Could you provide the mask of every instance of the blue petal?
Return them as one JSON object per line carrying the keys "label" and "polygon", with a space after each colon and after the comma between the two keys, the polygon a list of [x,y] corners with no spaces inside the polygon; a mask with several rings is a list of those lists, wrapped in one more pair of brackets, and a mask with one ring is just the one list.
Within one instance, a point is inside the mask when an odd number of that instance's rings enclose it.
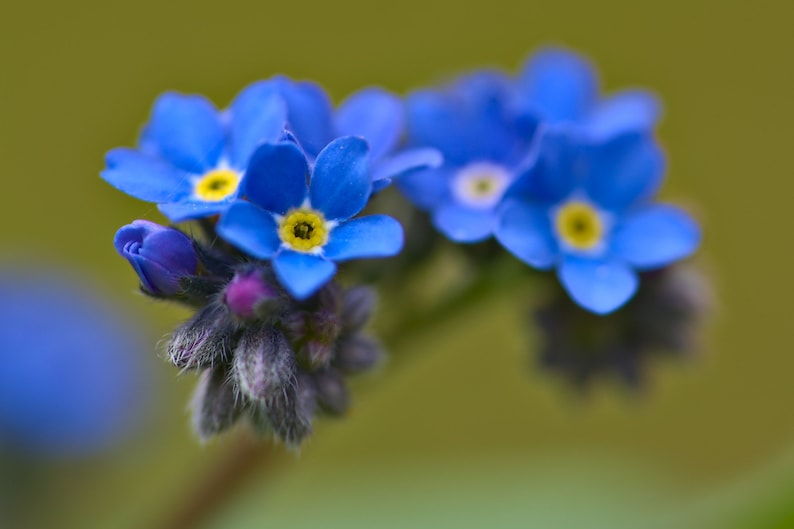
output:
{"label": "blue petal", "polygon": [[606,138],[626,131],[649,131],[656,125],[661,113],[661,105],[657,97],[648,91],[640,90],[626,90],[600,102],[593,109],[582,125],[595,137]]}
{"label": "blue petal", "polygon": [[563,49],[546,49],[535,54],[527,63],[520,75],[519,84],[519,108],[528,113],[539,113],[548,122],[575,121],[583,118],[595,100],[598,90],[598,80],[591,64],[581,56]]}
{"label": "blue petal", "polygon": [[559,254],[558,247],[552,233],[552,229],[548,209],[518,201],[506,201],[500,210],[495,233],[497,240],[509,251],[519,259],[531,266],[542,270],[549,269],[556,264]]}
{"label": "blue petal", "polygon": [[393,181],[389,178],[383,178],[373,182],[372,189],[372,196],[379,192],[390,186]]}
{"label": "blue petal", "polygon": [[450,183],[452,176],[452,169],[443,167],[436,169],[420,170],[403,175],[397,181],[397,186],[406,197],[410,201],[417,207],[428,210],[434,209],[440,204],[449,200],[450,192]]}
{"label": "blue petal", "polygon": [[274,270],[282,285],[297,299],[302,300],[313,294],[332,278],[336,271],[336,264],[317,255],[296,252],[288,250],[283,250],[276,255],[273,261]]}
{"label": "blue petal", "polygon": [[238,169],[245,169],[253,152],[262,142],[274,142],[280,139],[286,125],[287,115],[287,108],[278,88],[274,83],[267,81],[261,81],[253,84],[242,91],[231,104],[231,146],[230,150],[231,164]]}
{"label": "blue petal", "polygon": [[589,163],[586,190],[590,198],[604,209],[620,211],[636,203],[649,199],[655,194],[662,182],[665,170],[665,160],[663,152],[650,134],[629,131],[597,145],[589,158]]}
{"label": "blue petal", "polygon": [[423,169],[430,169],[439,167],[443,162],[443,156],[438,150],[430,148],[416,148],[402,151],[395,155],[385,159],[379,160],[373,169],[373,183],[380,180],[398,177],[408,172]]}
{"label": "blue petal", "polygon": [[307,196],[308,188],[307,179],[309,170],[305,156],[299,146],[289,141],[276,144],[262,144],[253,154],[242,184],[245,195],[254,203],[269,211],[284,215],[289,209],[301,206]]}
{"label": "blue petal", "polygon": [[392,151],[396,146],[403,132],[404,126],[404,111],[401,99],[385,90],[377,88],[369,88],[357,92],[344,101],[336,112],[336,133],[340,136],[361,136],[369,143],[371,160],[377,160]]}
{"label": "blue petal", "polygon": [[278,227],[272,214],[259,208],[248,202],[238,201],[231,206],[221,218],[216,227],[216,231],[221,238],[255,257],[262,259],[269,259],[276,253],[281,245],[281,241],[278,235]]}
{"label": "blue petal", "polygon": [[272,79],[278,86],[287,104],[289,127],[295,134],[308,155],[314,158],[334,136],[333,132],[331,103],[327,95],[319,85],[307,81],[297,82],[281,76]]}
{"label": "blue petal", "polygon": [[354,137],[343,137],[333,141],[318,155],[310,183],[310,200],[312,207],[323,212],[326,218],[330,220],[348,219],[362,210],[367,203],[371,193],[372,186],[367,143],[363,139]]}
{"label": "blue petal", "polygon": [[494,230],[496,221],[496,212],[489,209],[485,210],[466,208],[453,203],[448,203],[435,210],[433,214],[433,223],[442,233],[455,242],[470,243],[481,241],[491,236]]}
{"label": "blue petal", "polygon": [[374,215],[353,219],[342,223],[333,229],[330,235],[328,243],[323,247],[323,253],[326,258],[336,261],[340,261],[357,258],[386,257],[396,255],[402,249],[404,238],[402,226],[394,219],[385,215]]}
{"label": "blue petal", "polygon": [[120,148],[109,151],[106,156],[106,169],[101,172],[102,178],[118,189],[138,199],[150,202],[160,203],[176,201],[190,194],[192,190],[188,175],[160,161],[130,149]]}
{"label": "blue petal", "polygon": [[158,205],[158,209],[171,221],[175,223],[202,218],[221,213],[227,209],[232,202],[231,201],[215,202],[191,202],[178,202]]}
{"label": "blue petal", "polygon": [[223,151],[225,138],[225,133],[218,113],[212,103],[202,96],[165,93],[158,98],[154,106],[151,119],[144,131],[141,142],[151,152],[155,152],[180,169],[196,174],[201,174],[215,167]]}
{"label": "blue petal", "polygon": [[546,127],[540,132],[533,149],[518,172],[518,176],[506,194],[510,196],[517,195],[545,203],[557,203],[569,197],[585,178],[583,161],[592,150],[589,144],[581,140],[580,135],[573,129],[563,126]]}
{"label": "blue petal", "polygon": [[636,268],[643,269],[659,268],[690,255],[697,249],[701,238],[699,226],[687,213],[675,207],[664,205],[653,205],[628,214],[614,232],[612,238],[612,251]]}
{"label": "blue petal", "polygon": [[575,302],[587,310],[599,314],[606,314],[615,310],[627,302],[636,292],[638,285],[638,276],[630,266],[624,262],[616,260],[598,260],[586,259],[567,255],[558,271],[558,275],[563,285]]}

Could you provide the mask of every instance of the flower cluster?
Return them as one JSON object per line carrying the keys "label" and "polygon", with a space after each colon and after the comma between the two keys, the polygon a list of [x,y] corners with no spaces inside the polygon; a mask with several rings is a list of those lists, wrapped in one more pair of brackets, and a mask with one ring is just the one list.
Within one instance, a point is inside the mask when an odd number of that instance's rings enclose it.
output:
{"label": "flower cluster", "polygon": [[[224,429],[241,417],[293,444],[307,435],[315,411],[341,413],[348,405],[342,375],[370,367],[379,355],[375,343],[359,334],[372,309],[372,297],[359,287],[342,288],[334,279],[341,263],[354,259],[392,257],[400,252],[407,237],[397,219],[381,214],[359,216],[373,197],[394,183],[413,206],[428,212],[436,229],[455,243],[476,243],[493,237],[509,252],[536,270],[556,270],[562,285],[579,308],[606,315],[626,304],[637,291],[642,271],[660,269],[693,253],[701,239],[698,225],[681,209],[653,202],[665,172],[665,158],[653,134],[661,109],[654,95],[639,89],[601,97],[595,72],[585,59],[564,50],[544,50],[530,59],[516,77],[492,70],[467,75],[444,87],[414,91],[405,100],[378,87],[360,90],[335,107],[319,85],[279,76],[249,85],[221,112],[203,97],[168,93],[158,98],[136,149],[120,148],[108,152],[103,179],[136,198],[155,203],[172,222],[197,221],[205,236],[195,239],[176,229],[140,219],[118,231],[114,245],[138,273],[144,294],[190,304],[198,312],[174,333],[168,347],[169,358],[181,369],[202,371],[194,408],[196,429],[204,439]],[[408,233],[408,239],[422,239],[422,234]]]}

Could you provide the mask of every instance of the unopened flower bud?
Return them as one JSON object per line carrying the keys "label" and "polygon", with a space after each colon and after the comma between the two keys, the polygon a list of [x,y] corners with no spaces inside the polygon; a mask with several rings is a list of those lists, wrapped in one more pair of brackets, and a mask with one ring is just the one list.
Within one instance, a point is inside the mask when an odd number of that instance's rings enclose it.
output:
{"label": "unopened flower bud", "polygon": [[268,401],[283,393],[286,388],[295,384],[296,366],[294,353],[286,339],[278,329],[268,325],[262,325],[248,328],[242,336],[234,353],[233,370],[235,379],[241,392],[249,398],[258,401]]}
{"label": "unopened flower bud", "polygon": [[298,376],[296,385],[287,388],[266,404],[259,406],[264,406],[263,411],[267,417],[270,425],[276,435],[290,445],[296,446],[312,432],[311,423],[317,403],[315,398],[315,394],[311,380],[307,375],[302,374]]}
{"label": "unopened flower bud", "polygon": [[340,415],[346,412],[350,403],[350,398],[340,372],[334,369],[329,369],[316,372],[312,374],[312,378],[317,402],[324,411],[333,414]]}
{"label": "unopened flower bud", "polygon": [[239,416],[241,409],[238,405],[235,392],[226,370],[222,368],[207,369],[202,373],[191,405],[193,414],[193,428],[202,441],[206,441],[215,435],[231,427]]}
{"label": "unopened flower bud", "polygon": [[223,301],[232,313],[241,319],[251,319],[265,316],[276,309],[281,299],[278,289],[266,281],[263,271],[256,269],[239,270],[226,288],[223,295]]}
{"label": "unopened flower bud", "polygon": [[138,275],[144,289],[151,294],[169,296],[181,292],[180,278],[196,274],[198,264],[198,259],[190,239],[178,230],[161,226],[155,223],[144,220],[136,220],[131,224],[123,227],[117,231],[114,241],[115,248],[120,255],[128,260]]}
{"label": "unopened flower bud", "polygon": [[382,350],[378,342],[373,338],[369,336],[360,334],[353,335],[344,337],[340,340],[334,360],[333,365],[343,371],[348,372],[357,372],[364,371],[372,367],[382,358],[383,354]]}
{"label": "unopened flower bud", "polygon": [[195,369],[211,367],[227,360],[233,350],[237,337],[237,332],[224,307],[217,304],[210,304],[199,311],[187,322],[175,330],[167,346],[167,356],[173,364],[182,369]]}
{"label": "unopened flower bud", "polygon": [[371,317],[375,307],[376,301],[376,294],[372,288],[365,286],[356,286],[345,291],[343,300],[342,319],[342,323],[343,329],[347,332],[352,332],[360,330],[367,322]]}

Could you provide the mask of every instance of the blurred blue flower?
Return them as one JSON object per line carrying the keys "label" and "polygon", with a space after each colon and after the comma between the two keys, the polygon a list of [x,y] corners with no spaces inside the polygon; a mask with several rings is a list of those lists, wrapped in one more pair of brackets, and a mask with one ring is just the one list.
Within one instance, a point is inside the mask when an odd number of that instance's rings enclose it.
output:
{"label": "blurred blue flower", "polygon": [[442,161],[440,153],[432,148],[400,149],[405,130],[405,110],[403,101],[394,94],[376,87],[365,88],[353,94],[334,109],[326,92],[317,84],[306,81],[295,81],[279,75],[274,80],[286,102],[288,111],[289,130],[293,133],[308,157],[313,161],[322,149],[336,138],[347,136],[359,136],[368,142],[374,192],[388,186],[392,178],[420,169],[439,166]]}
{"label": "blurred blue flower", "polygon": [[275,83],[264,81],[249,86],[238,95],[227,110],[220,112],[203,96],[166,93],[158,98],[154,105],[151,118],[141,136],[138,149],[120,148],[111,150],[106,157],[106,168],[101,174],[104,179],[120,190],[142,200],[157,203],[159,208],[171,221],[176,222],[204,217],[222,212],[236,199],[250,156],[261,142],[278,141],[282,136],[286,122],[287,109]]}
{"label": "blurred blue flower", "polygon": [[146,398],[143,391],[152,391],[140,355],[145,351],[139,340],[140,329],[125,319],[103,301],[92,296],[71,278],[38,273],[23,275],[6,271],[0,272],[0,426],[0,446],[35,454],[66,455],[86,454],[106,447],[130,431],[137,421]]}
{"label": "blurred blue flower", "polygon": [[536,158],[514,183],[500,212],[496,236],[502,245],[525,263],[542,270],[556,268],[562,285],[579,305],[595,313],[604,314],[615,310],[631,298],[638,286],[637,271],[660,268],[692,254],[700,242],[700,228],[686,213],[674,207],[650,202],[663,180],[665,168],[664,154],[649,133],[626,132],[610,138],[597,140],[577,129],[561,127],[548,129],[540,138]]}
{"label": "blurred blue flower", "polygon": [[156,295],[175,295],[181,290],[180,278],[195,274],[198,266],[198,259],[191,240],[179,230],[168,228],[146,220],[138,220],[117,230],[114,240],[114,245],[118,253],[128,260],[138,275],[145,290]]}
{"label": "blurred blue flower", "polygon": [[262,259],[272,259],[274,271],[281,282],[295,298],[307,298],[333,277],[336,271],[335,262],[356,258],[390,256],[399,252],[403,243],[403,228],[392,217],[376,215],[349,220],[364,208],[370,197],[372,186],[367,142],[357,137],[344,137],[332,141],[318,154],[313,169],[299,146],[291,142],[261,145],[255,152],[248,169],[249,176],[244,184],[244,194],[251,202],[238,201],[222,216],[217,226],[218,235],[255,257]]}

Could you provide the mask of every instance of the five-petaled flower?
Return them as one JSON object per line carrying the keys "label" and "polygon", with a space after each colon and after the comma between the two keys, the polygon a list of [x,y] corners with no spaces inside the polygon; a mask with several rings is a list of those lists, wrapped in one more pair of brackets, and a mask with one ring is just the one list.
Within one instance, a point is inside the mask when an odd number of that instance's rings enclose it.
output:
{"label": "five-petaled flower", "polygon": [[563,127],[549,129],[541,136],[536,160],[521,174],[508,192],[495,234],[503,246],[527,264],[539,269],[556,269],[560,280],[573,299],[581,306],[595,313],[608,313],[622,306],[636,291],[638,284],[637,271],[661,268],[694,252],[700,241],[699,226],[679,208],[650,202],[663,180],[665,165],[664,155],[649,133],[627,132],[605,139],[597,139],[579,130]]}
{"label": "five-petaled flower", "polygon": [[243,190],[249,201],[238,201],[223,215],[217,226],[218,235],[258,259],[272,259],[273,268],[280,281],[295,298],[304,299],[311,295],[334,276],[337,262],[355,258],[392,256],[399,252],[403,243],[402,226],[392,218],[382,214],[350,219],[364,208],[370,197],[372,186],[367,142],[357,137],[343,137],[333,141],[320,151],[311,170],[305,154],[297,144],[288,141],[260,146],[252,156]]}
{"label": "five-petaled flower", "polygon": [[111,150],[106,157],[106,168],[101,174],[104,179],[117,188],[141,200],[157,203],[161,212],[174,222],[196,219],[223,212],[237,198],[247,164],[252,153],[259,144],[279,140],[283,134],[287,115],[286,106],[275,83],[266,81],[252,85],[241,92],[226,111],[220,112],[203,96],[170,93],[162,94],[155,103],[150,121],[143,130],[138,149],[120,148]]}

